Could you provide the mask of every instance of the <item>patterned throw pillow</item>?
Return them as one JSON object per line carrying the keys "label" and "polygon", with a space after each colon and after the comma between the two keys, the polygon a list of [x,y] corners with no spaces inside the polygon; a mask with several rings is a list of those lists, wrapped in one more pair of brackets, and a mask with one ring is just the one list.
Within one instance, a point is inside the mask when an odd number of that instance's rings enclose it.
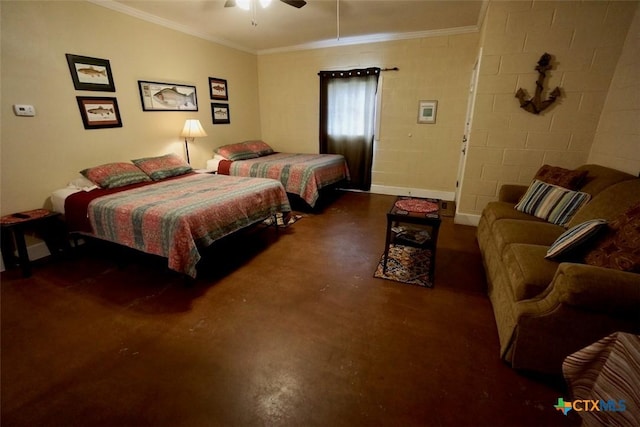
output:
{"label": "patterned throw pillow", "polygon": [[538,180],[534,180],[524,195],[515,207],[516,210],[538,217],[554,224],[561,225],[566,224],[577,211],[581,207],[590,200],[590,195],[586,193],[573,191],[554,185],[548,184]]}
{"label": "patterned throw pillow", "polygon": [[584,258],[585,263],[596,266],[640,273],[640,203],[637,203],[610,223],[609,232],[598,241],[596,245]]}
{"label": "patterned throw pillow", "polygon": [[253,141],[247,141],[243,142],[249,150],[255,153],[260,157],[274,153],[274,150],[268,144],[263,141],[259,140],[255,140]]}
{"label": "patterned throw pillow", "polygon": [[220,147],[216,150],[217,153],[227,159],[232,161],[239,160],[243,160],[257,158],[260,156],[253,151],[246,144],[242,143],[237,143],[235,144],[231,144]]}
{"label": "patterned throw pillow", "polygon": [[181,175],[191,172],[192,170],[191,166],[174,154],[167,154],[167,155],[156,157],[151,157],[132,160],[133,163],[143,171],[152,179],[155,181],[161,180],[169,177]]}
{"label": "patterned throw pillow", "polygon": [[533,180],[538,180],[550,184],[555,185],[573,190],[579,189],[582,185],[589,171],[571,170],[544,164],[537,172]]}
{"label": "patterned throw pillow", "polygon": [[150,182],[151,180],[144,172],[134,165],[130,163],[120,162],[116,162],[85,169],[79,172],[85,177],[97,185],[102,188],[115,188],[137,183],[142,182]]}
{"label": "patterned throw pillow", "polygon": [[547,252],[545,258],[552,259],[567,255],[571,252],[583,245],[597,234],[602,228],[606,226],[607,221],[603,219],[593,219],[582,223],[573,227],[562,234],[551,246]]}

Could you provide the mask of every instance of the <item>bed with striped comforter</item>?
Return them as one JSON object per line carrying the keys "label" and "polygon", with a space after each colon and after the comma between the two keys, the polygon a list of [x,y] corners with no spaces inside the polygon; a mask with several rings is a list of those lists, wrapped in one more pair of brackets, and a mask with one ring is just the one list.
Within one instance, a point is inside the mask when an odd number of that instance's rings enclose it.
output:
{"label": "bed with striped comforter", "polygon": [[192,277],[196,277],[196,265],[201,257],[198,249],[209,246],[215,241],[234,232],[263,220],[280,212],[285,213],[291,210],[284,187],[277,180],[235,177],[207,174],[191,174],[180,178],[164,181],[98,197],[89,202],[87,212],[91,224],[92,234],[96,237],[167,258],[169,268],[186,274]]}
{"label": "bed with striped comforter", "polygon": [[254,159],[238,160],[228,163],[228,174],[234,176],[257,177],[277,179],[284,185],[286,191],[299,196],[313,208],[319,197],[319,190],[330,185],[349,179],[349,170],[344,156],[331,154],[275,153]]}

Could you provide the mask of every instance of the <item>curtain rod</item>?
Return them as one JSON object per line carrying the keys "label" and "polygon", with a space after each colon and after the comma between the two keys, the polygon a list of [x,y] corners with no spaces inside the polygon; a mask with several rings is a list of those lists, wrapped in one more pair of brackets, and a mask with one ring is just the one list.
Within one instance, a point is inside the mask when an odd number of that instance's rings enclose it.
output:
{"label": "curtain rod", "polygon": [[392,68],[383,68],[379,70],[383,72],[386,71],[399,71],[399,68],[398,67],[394,67]]}

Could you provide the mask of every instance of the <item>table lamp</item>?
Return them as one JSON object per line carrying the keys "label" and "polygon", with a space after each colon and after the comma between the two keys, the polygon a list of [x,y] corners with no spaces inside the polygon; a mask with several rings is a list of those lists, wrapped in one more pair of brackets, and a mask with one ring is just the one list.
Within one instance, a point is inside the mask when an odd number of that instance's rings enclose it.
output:
{"label": "table lamp", "polygon": [[184,126],[180,136],[185,138],[185,146],[187,163],[191,164],[190,163],[189,153],[188,146],[188,139],[191,139],[192,143],[196,137],[203,137],[207,135],[200,123],[198,119],[187,119]]}

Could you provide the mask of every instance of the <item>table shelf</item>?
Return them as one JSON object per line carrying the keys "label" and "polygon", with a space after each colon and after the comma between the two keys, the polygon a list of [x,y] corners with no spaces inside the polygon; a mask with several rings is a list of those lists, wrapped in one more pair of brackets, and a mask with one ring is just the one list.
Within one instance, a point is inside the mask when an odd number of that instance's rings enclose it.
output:
{"label": "table shelf", "polygon": [[[391,208],[387,214],[387,224],[385,248],[383,266],[383,272],[386,273],[387,263],[390,245],[395,244],[427,249],[431,249],[432,253],[429,273],[432,282],[434,281],[435,261],[439,229],[441,222],[438,199],[399,196],[395,200]],[[397,206],[397,201],[408,202],[425,202],[438,207],[437,210],[428,212],[414,212],[401,209]],[[426,233],[429,238],[424,238]],[[411,203],[400,203],[402,205]]]}

